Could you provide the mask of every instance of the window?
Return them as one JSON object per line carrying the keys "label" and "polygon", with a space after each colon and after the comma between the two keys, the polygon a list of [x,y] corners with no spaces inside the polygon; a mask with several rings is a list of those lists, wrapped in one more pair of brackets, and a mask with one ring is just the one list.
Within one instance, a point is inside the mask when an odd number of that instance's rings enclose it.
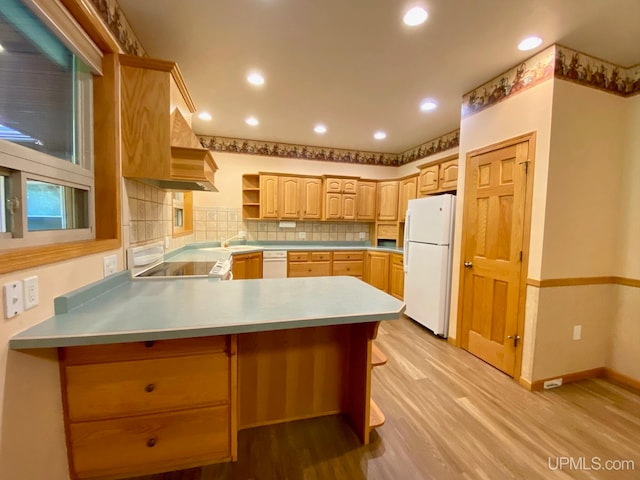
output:
{"label": "window", "polygon": [[172,233],[174,237],[193,233],[193,203],[192,192],[172,192],[172,219]]}
{"label": "window", "polygon": [[0,195],[3,207],[0,216],[0,249],[4,249],[95,238],[94,219],[93,128],[93,74],[98,72],[88,64],[95,64],[75,53],[58,38],[66,38],[50,24],[44,21],[18,0],[1,0],[0,5],[0,135],[0,168],[1,180]]}

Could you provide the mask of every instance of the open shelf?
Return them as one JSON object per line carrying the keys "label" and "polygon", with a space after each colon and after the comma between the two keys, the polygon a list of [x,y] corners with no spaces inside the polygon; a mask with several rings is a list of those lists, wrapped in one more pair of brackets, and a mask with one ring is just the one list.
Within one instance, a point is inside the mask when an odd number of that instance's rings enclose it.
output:
{"label": "open shelf", "polygon": [[385,422],[385,416],[375,402],[371,398],[370,403],[370,411],[369,428],[374,428],[382,426]]}
{"label": "open shelf", "polygon": [[372,367],[381,366],[387,363],[387,358],[385,354],[379,350],[375,344],[376,343],[372,343],[372,358],[371,363]]}
{"label": "open shelf", "polygon": [[244,174],[242,177],[242,219],[260,219],[260,178],[259,174]]}

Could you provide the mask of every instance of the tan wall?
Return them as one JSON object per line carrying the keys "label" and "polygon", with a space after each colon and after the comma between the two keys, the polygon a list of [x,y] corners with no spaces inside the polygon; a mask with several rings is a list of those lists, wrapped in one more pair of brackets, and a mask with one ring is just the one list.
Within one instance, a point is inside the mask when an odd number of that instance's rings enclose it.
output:
{"label": "tan wall", "polygon": [[14,334],[42,321],[53,315],[53,298],[103,278],[103,256],[116,253],[118,257],[118,271],[123,268],[122,250],[88,256],[77,260],[63,262],[0,276],[0,284],[12,281],[18,281],[33,275],[38,275],[40,291],[39,305],[12,319],[3,319],[0,323],[0,434],[0,479],[23,480],[45,479],[50,480],[67,480],[68,474],[58,366],[56,350],[22,351],[9,350],[8,341]]}
{"label": "tan wall", "polygon": [[556,79],[553,97],[552,130],[547,191],[542,268],[542,279],[574,277],[607,276],[614,273],[620,249],[621,200],[620,195],[623,179],[626,174],[623,168],[625,142],[626,98]]}

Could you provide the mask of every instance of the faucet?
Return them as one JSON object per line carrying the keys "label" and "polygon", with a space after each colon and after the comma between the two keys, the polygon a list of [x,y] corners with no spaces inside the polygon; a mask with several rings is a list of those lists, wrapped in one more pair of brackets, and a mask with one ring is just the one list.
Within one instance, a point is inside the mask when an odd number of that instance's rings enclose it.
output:
{"label": "faucet", "polygon": [[235,235],[229,238],[222,241],[222,247],[226,249],[229,245],[229,241],[238,238],[243,240],[246,239],[246,232],[244,231],[240,231]]}

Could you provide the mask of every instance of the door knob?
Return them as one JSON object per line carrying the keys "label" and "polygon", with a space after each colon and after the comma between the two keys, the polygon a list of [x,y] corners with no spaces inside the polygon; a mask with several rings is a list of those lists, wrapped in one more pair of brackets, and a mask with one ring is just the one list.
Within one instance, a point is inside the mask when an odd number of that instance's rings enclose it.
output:
{"label": "door knob", "polygon": [[465,268],[472,268],[473,264],[472,262],[466,261],[465,261],[463,265],[464,265]]}
{"label": "door knob", "polygon": [[510,335],[506,337],[509,339],[514,341],[514,347],[517,347],[518,341],[519,341],[521,337],[518,335]]}

